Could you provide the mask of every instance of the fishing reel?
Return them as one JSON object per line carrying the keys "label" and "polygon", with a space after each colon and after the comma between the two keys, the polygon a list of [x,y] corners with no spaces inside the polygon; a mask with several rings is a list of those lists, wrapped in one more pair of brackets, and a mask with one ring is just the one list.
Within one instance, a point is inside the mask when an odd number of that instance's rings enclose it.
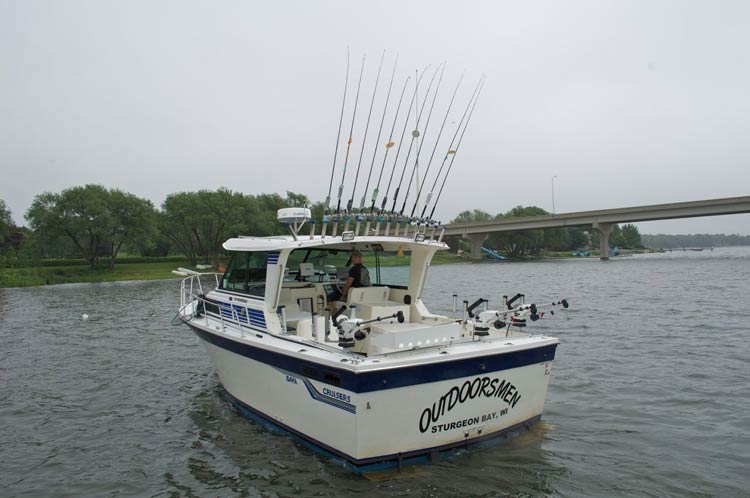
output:
{"label": "fishing reel", "polygon": [[[525,303],[525,295],[518,293],[510,299],[503,295],[503,303],[506,308],[505,310],[485,310],[474,313],[477,307],[489,301],[482,297],[470,305],[465,300],[467,317],[474,319],[474,335],[481,337],[488,336],[491,328],[498,330],[505,328],[509,331],[511,326],[526,327],[528,319],[533,322],[545,317],[546,312],[554,316],[554,308],[544,312],[543,308],[553,308],[559,306],[565,309],[569,308],[569,302],[565,299],[547,304],[540,305]],[[520,299],[522,303],[514,307],[514,303]]]}
{"label": "fishing reel", "polygon": [[[369,328],[363,326],[373,323],[391,319],[395,319],[402,324],[405,320],[404,313],[400,311],[388,316],[365,320],[351,316],[352,317],[341,316],[346,306],[342,306],[333,317],[339,336],[338,346],[347,349],[354,347],[357,341],[361,341],[366,339]],[[354,315],[355,306],[352,306],[352,315]]]}

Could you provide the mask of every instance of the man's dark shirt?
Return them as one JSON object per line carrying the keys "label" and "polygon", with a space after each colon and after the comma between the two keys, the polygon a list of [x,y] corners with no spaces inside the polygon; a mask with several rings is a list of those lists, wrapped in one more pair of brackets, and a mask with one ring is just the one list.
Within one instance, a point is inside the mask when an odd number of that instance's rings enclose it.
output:
{"label": "man's dark shirt", "polygon": [[355,264],[350,268],[348,276],[352,278],[353,280],[351,287],[357,288],[360,287],[368,287],[371,285],[369,273],[368,269],[364,265],[360,264]]}

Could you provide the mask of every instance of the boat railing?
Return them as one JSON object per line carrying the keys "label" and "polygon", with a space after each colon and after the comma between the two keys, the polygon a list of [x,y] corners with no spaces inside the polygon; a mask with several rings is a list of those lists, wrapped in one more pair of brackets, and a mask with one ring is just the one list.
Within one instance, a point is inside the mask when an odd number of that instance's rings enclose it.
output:
{"label": "boat railing", "polygon": [[181,283],[180,296],[180,312],[183,312],[186,306],[192,304],[197,300],[203,300],[203,296],[207,293],[219,287],[222,274],[213,272],[203,273],[195,272],[184,278]]}
{"label": "boat railing", "polygon": [[249,308],[235,304],[218,303],[205,298],[206,294],[219,287],[223,273],[203,273],[193,272],[181,281],[180,306],[177,316],[183,321],[188,322],[201,317],[205,318],[207,324],[210,316],[219,322],[223,333],[229,328],[237,330],[244,336],[245,328],[249,327]]}

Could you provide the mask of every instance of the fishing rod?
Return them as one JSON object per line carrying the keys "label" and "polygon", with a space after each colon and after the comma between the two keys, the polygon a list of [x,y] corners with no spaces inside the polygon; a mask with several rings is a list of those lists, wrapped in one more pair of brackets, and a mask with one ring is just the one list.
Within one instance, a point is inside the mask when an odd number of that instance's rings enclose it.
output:
{"label": "fishing rod", "polygon": [[[417,115],[416,124],[415,128],[412,132],[412,137],[405,161],[403,170],[402,171],[399,183],[394,194],[393,205],[390,211],[395,212],[395,209],[398,197],[408,163],[410,155],[414,142],[420,136],[419,127],[419,123],[431,89],[438,72],[443,64],[440,64],[434,72],[427,89],[423,102]],[[418,85],[415,86],[415,99],[418,91]]]}
{"label": "fishing rod", "polygon": [[364,210],[365,199],[367,194],[377,152],[379,147],[382,130],[385,119],[392,88],[395,77],[396,70],[398,62],[398,54],[397,54],[393,69],[393,70],[386,97],[385,103],[377,137],[373,151],[373,155],[364,192],[360,204],[360,210]]}
{"label": "fishing rod", "polygon": [[377,92],[378,85],[385,54],[384,50],[379,65],[370,106],[366,123],[365,131],[363,137],[362,146],[360,154],[351,196],[347,204],[347,212],[351,212],[353,205],[354,198],[364,151],[366,144],[366,140],[373,108]]}
{"label": "fishing rod", "polygon": [[407,110],[406,117],[400,138],[397,150],[385,195],[381,204],[380,212],[384,212],[386,208],[386,204],[388,200],[388,196],[393,179],[405,133],[408,123],[412,108],[416,98],[416,88],[418,87],[419,83],[429,67],[429,65],[424,68],[421,74],[417,71],[417,77],[415,80],[415,91],[410,102],[409,109]]}
{"label": "fishing rod", "polygon": [[343,192],[348,159],[351,145],[354,126],[360,90],[363,72],[366,58],[366,53],[363,56],[361,69],[358,82],[353,114],[347,146],[341,183],[338,190],[338,197],[336,213],[338,215],[340,211],[341,203],[341,199]]}
{"label": "fishing rod", "polygon": [[439,130],[437,138],[421,183],[418,189],[416,198],[410,216],[413,217],[421,196],[421,192],[427,180],[431,165],[443,131],[451,110],[454,101],[466,71],[464,70],[461,75],[455,88],[450,101],[443,121]]}
{"label": "fishing rod", "polygon": [[432,219],[447,179],[450,173],[456,156],[464,135],[474,111],[477,102],[484,84],[485,79],[483,75],[475,98],[463,129],[460,135],[454,152],[445,175],[431,212],[430,217]]}
{"label": "fishing rod", "polygon": [[477,83],[464,111],[449,145],[447,153],[445,155],[426,199],[425,204],[420,217],[423,218],[433,195],[435,188],[439,180],[445,164],[449,156],[454,154],[453,146],[460,131],[464,121],[482,81],[481,76],[480,79]]}
{"label": "fishing rod", "polygon": [[370,209],[371,214],[374,210],[376,201],[379,193],[379,189],[386,163],[388,153],[395,143],[392,140],[403,98],[409,81],[412,76],[408,76],[405,81],[399,100],[393,122],[388,141],[385,145],[386,150],[384,156],[377,184],[372,195],[372,203]]}
{"label": "fishing rod", "polygon": [[421,136],[421,140],[418,144],[414,167],[407,187],[400,214],[403,215],[406,207],[406,203],[408,199],[415,174],[417,175],[417,184],[419,184],[418,169],[418,160],[421,154],[421,150],[425,142],[426,135],[434,108],[435,104],[442,80],[446,63],[444,62],[431,104],[425,125],[423,134]]}
{"label": "fishing rod", "polygon": [[325,208],[328,212],[330,208],[330,203],[335,170],[335,167],[340,138],[347,92],[350,61],[349,47],[347,45],[347,55],[346,74],[344,92],[342,102],[339,125],[338,127],[335,151],[334,156],[328,193],[325,202]]}

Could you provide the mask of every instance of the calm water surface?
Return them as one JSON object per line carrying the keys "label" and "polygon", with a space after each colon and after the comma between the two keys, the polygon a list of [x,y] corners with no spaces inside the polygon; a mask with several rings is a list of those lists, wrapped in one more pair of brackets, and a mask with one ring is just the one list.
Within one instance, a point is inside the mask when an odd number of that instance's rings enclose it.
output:
{"label": "calm water surface", "polygon": [[0,497],[73,497],[394,496],[464,497],[557,496],[750,497],[750,299],[750,248],[728,248],[712,251],[637,256],[610,261],[580,260],[438,266],[431,269],[425,301],[434,310],[449,313],[453,291],[467,299],[485,296],[497,305],[500,295],[523,291],[540,303],[567,296],[574,309],[537,322],[532,330],[561,337],[542,424],[509,443],[458,453],[438,463],[368,478],[356,475],[286,438],[243,418],[226,399],[201,345],[188,328],[170,326],[177,302],[177,281],[63,285],[43,288],[0,289]]}

